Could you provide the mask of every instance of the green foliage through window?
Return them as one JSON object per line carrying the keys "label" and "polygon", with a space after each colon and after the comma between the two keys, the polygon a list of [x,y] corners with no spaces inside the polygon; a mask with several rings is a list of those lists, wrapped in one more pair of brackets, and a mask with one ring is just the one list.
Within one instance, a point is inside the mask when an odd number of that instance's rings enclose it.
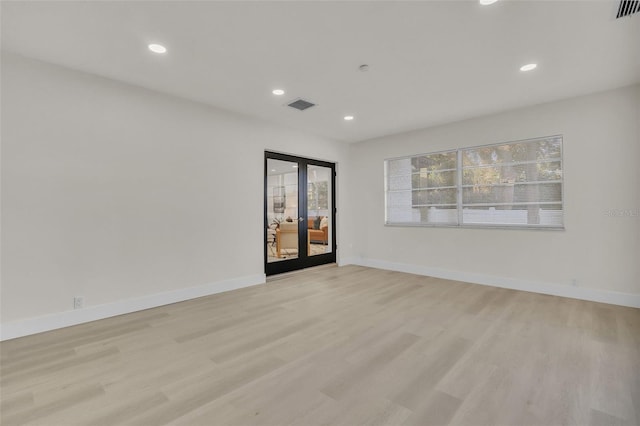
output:
{"label": "green foliage through window", "polygon": [[562,135],[543,138],[418,155],[390,160],[386,160],[386,222],[392,224],[422,224],[520,226],[563,228],[563,206]]}

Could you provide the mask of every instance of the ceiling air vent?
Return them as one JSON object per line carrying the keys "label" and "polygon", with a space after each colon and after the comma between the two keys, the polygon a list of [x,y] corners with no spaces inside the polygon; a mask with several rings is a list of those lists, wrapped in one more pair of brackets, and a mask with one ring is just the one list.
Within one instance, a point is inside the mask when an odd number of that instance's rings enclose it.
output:
{"label": "ceiling air vent", "polygon": [[616,17],[619,18],[631,15],[640,11],[640,0],[621,0]]}
{"label": "ceiling air vent", "polygon": [[288,106],[297,109],[301,111],[303,111],[316,105],[316,104],[313,103],[302,99],[297,99],[288,104]]}

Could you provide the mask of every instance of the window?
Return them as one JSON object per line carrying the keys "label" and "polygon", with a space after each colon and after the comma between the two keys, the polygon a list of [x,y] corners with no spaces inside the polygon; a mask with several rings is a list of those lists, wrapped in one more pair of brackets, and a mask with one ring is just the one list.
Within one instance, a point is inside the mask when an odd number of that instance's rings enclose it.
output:
{"label": "window", "polygon": [[457,151],[450,151],[390,160],[386,161],[387,179],[387,223],[407,223],[458,224],[457,175]]}
{"label": "window", "polygon": [[504,227],[563,228],[562,157],[562,135],[529,140],[461,149],[386,160],[385,167],[386,224],[397,225],[494,226]]}

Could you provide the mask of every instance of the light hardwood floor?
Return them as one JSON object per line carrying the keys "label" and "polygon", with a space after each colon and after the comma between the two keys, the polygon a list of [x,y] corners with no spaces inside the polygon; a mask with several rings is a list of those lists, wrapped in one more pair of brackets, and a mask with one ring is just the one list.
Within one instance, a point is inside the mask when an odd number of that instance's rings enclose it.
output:
{"label": "light hardwood floor", "polygon": [[266,284],[1,343],[1,425],[35,424],[58,425],[155,425],[431,425],[450,424],[483,425],[636,425],[640,423],[640,310],[353,266],[321,268],[272,280]]}

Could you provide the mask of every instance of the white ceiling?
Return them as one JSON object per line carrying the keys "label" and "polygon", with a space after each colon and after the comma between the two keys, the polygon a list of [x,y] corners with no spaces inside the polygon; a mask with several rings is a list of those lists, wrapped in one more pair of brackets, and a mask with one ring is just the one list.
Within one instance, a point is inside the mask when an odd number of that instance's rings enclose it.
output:
{"label": "white ceiling", "polygon": [[[500,1],[490,6],[480,6],[477,1],[444,1],[402,2],[353,1],[349,2],[246,2],[124,1],[102,2],[2,2],[2,49],[197,101],[338,140],[352,142],[640,82],[640,15],[614,20],[617,1]],[[287,102],[300,96],[319,105],[302,113],[282,105]],[[147,43],[163,43],[170,51],[162,56],[149,53]],[[520,65],[537,61],[538,69],[527,74],[519,71]],[[287,93],[280,98],[270,94],[273,88],[283,88]],[[370,64],[369,72],[358,72],[358,65]],[[349,123],[341,118],[349,113],[357,117]]]}

